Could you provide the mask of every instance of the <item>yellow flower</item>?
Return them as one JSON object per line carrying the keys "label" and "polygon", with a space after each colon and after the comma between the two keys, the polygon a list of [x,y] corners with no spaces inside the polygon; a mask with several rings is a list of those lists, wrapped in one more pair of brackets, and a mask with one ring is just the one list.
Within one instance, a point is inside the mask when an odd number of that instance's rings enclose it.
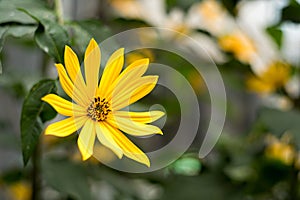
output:
{"label": "yellow flower", "polygon": [[284,137],[280,139],[280,140],[273,136],[269,136],[267,139],[269,144],[266,149],[265,152],[266,156],[273,159],[278,160],[282,162],[287,165],[291,165],[293,162],[296,155],[296,152],[292,145],[290,145],[286,140],[285,142]]}
{"label": "yellow flower", "polygon": [[27,200],[31,199],[32,191],[31,192],[31,187],[29,183],[24,181],[19,181],[21,182],[17,182],[10,185],[8,189],[11,196],[13,200]]}
{"label": "yellow flower", "polygon": [[224,12],[222,7],[221,6],[217,1],[213,0],[206,0],[202,2],[201,3],[199,6],[199,12],[203,15],[206,20],[209,20],[210,23],[214,22],[220,18],[222,17],[222,13]]}
{"label": "yellow flower", "polygon": [[190,72],[188,75],[188,79],[191,85],[196,93],[197,94],[203,94],[205,90],[205,83],[202,77],[198,74],[194,72]]}
{"label": "yellow flower", "polygon": [[280,61],[278,61],[271,63],[271,65],[267,68],[268,69],[264,72],[259,76],[258,77],[253,75],[249,77],[246,83],[249,90],[259,93],[269,93],[273,92],[282,87],[286,84],[290,77],[290,69],[289,65]]}
{"label": "yellow flower", "polygon": [[141,7],[138,1],[132,0],[110,0],[110,3],[114,10],[123,17],[130,18],[140,18],[142,14]]}
{"label": "yellow flower", "polygon": [[222,34],[228,30],[229,28],[229,30],[233,29],[231,28],[234,23],[233,19],[232,18],[226,11],[219,1],[213,0],[204,0],[199,3],[196,3],[194,7],[196,8],[195,11],[195,16],[199,15],[198,16],[199,19],[198,19],[201,24],[200,26],[205,29],[209,31],[211,33],[216,36],[218,36]]}
{"label": "yellow flower", "polygon": [[93,38],[86,49],[84,61],[84,78],[82,74],[77,56],[70,47],[66,46],[65,51],[64,58],[66,70],[62,64],[56,64],[57,69],[61,86],[68,96],[72,98],[73,102],[70,102],[54,94],[49,94],[41,99],[48,103],[59,113],[68,117],[65,119],[48,126],[45,131],[45,135],[54,135],[60,137],[65,137],[80,129],[78,140],[78,147],[82,155],[83,160],[90,158],[93,154],[93,149],[96,136],[103,145],[109,148],[120,158],[124,155],[149,167],[150,162],[147,156],[122,133],[123,132],[135,136],[144,136],[152,134],[163,134],[159,127],[147,124],[158,119],[164,115],[162,111],[139,112],[132,112],[120,110],[142,98],[152,91],[156,84],[159,76],[143,76],[148,67],[149,59],[140,59],[130,64],[127,68],[122,71],[124,60],[124,48],[119,49],[113,53],[107,62],[101,78],[100,84],[98,86],[101,54],[100,49]]}
{"label": "yellow flower", "polygon": [[218,39],[220,47],[224,50],[232,53],[236,58],[242,62],[247,63],[249,63],[253,58],[256,52],[256,48],[254,46],[253,42],[244,34],[240,31],[236,31],[231,34],[222,36]]}

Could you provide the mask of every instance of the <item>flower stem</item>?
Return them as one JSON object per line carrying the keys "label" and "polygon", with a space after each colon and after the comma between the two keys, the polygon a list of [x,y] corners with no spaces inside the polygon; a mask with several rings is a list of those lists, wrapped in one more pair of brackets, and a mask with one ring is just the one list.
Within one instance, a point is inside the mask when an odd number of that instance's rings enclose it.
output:
{"label": "flower stem", "polygon": [[[37,144],[32,156],[32,194],[31,199],[34,200],[39,200],[41,199],[42,187],[42,176],[41,178],[42,171],[41,164],[42,150],[42,146],[43,140],[40,136],[40,138],[37,143]],[[47,74],[47,68],[49,60],[49,57],[45,54],[43,54],[42,60],[41,73],[41,77],[45,77]],[[44,133],[41,134],[41,135],[42,136]]]}
{"label": "flower stem", "polygon": [[40,192],[41,194],[41,165],[40,161],[41,157],[41,146],[40,142],[42,141],[38,141],[38,143],[34,152],[32,159],[33,168],[32,171],[32,200],[37,200],[41,199]]}
{"label": "flower stem", "polygon": [[58,19],[58,23],[62,25],[64,24],[63,13],[62,3],[61,0],[54,0],[55,11]]}

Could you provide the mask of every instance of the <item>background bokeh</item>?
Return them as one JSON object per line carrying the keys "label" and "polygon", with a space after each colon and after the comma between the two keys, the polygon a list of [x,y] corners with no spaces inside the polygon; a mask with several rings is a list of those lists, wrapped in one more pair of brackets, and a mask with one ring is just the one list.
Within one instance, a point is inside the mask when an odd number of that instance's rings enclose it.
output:
{"label": "background bokeh", "polygon": [[[300,81],[299,77],[300,57],[300,2],[293,0],[98,0],[81,1],[77,0],[0,0],[0,163],[0,199],[11,200],[44,199],[77,199],[122,200],[137,199],[148,200],[163,199],[260,200],[270,199],[275,200],[300,199],[299,185],[300,155]],[[21,135],[25,130],[30,130],[30,126],[20,128],[21,115],[24,99],[30,95],[32,86],[43,79],[58,80],[54,63],[63,62],[63,52],[65,44],[73,48],[82,62],[86,46],[92,37],[99,43],[123,31],[142,27],[158,27],[173,30],[171,35],[164,32],[140,32],[134,39],[143,45],[168,42],[178,46],[200,61],[198,65],[205,68],[215,63],[222,76],[225,86],[227,98],[227,112],[225,125],[222,134],[214,148],[205,158],[199,158],[198,154],[210,120],[211,112],[211,102],[208,90],[202,76],[187,59],[176,54],[158,49],[145,48],[129,52],[125,55],[126,65],[134,60],[147,57],[153,63],[160,63],[174,68],[188,80],[198,98],[201,118],[197,135],[189,149],[176,161],[157,171],[146,173],[128,173],[112,169],[93,158],[83,162],[76,144],[77,134],[62,139],[41,134],[36,138],[37,144],[27,166],[23,164],[23,154],[27,155]],[[180,103],[168,88],[157,86],[153,92],[137,104],[133,105],[133,109],[147,109],[154,104],[166,111],[167,117],[156,123],[162,126],[164,135],[147,138],[130,138],[147,152],[159,149],[174,139],[180,120]],[[40,118],[44,123],[42,128],[51,122],[62,118],[49,107],[45,107]],[[117,159],[109,150],[101,146],[97,146],[103,160],[108,163]],[[170,81],[179,89],[182,83],[174,77]],[[58,93],[64,95],[57,83]]]}

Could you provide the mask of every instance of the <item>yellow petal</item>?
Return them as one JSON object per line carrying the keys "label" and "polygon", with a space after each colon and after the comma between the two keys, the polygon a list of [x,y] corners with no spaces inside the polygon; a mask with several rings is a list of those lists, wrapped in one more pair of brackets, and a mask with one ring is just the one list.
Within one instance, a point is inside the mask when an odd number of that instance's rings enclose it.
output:
{"label": "yellow petal", "polygon": [[150,125],[142,123],[135,122],[131,120],[128,118],[122,118],[114,117],[114,119],[109,119],[108,122],[116,128],[117,128],[126,133],[135,136],[146,136],[154,134],[163,134],[161,130],[157,127],[153,125]]}
{"label": "yellow petal", "polygon": [[73,83],[74,83],[77,78],[79,73],[81,73],[80,70],[80,65],[77,56],[73,50],[70,47],[66,46],[65,45],[64,59],[65,65],[68,73]]}
{"label": "yellow petal", "polygon": [[277,89],[275,87],[272,83],[266,82],[254,76],[250,76],[246,82],[246,84],[249,90],[253,92],[264,94],[266,93],[270,93]]}
{"label": "yellow petal", "polygon": [[98,140],[105,146],[112,150],[118,157],[118,158],[122,158],[123,154],[123,152],[119,146],[116,143],[111,135],[112,133],[107,129],[103,123],[97,123],[96,126],[96,132]]}
{"label": "yellow petal", "polygon": [[119,75],[122,69],[124,62],[124,48],[120,48],[112,54],[107,63],[102,76],[99,87],[99,95],[102,96],[106,96],[106,93],[108,89],[115,80]]}
{"label": "yellow petal", "polygon": [[77,103],[83,106],[87,106],[90,103],[86,97],[85,99],[85,97],[79,89],[75,87],[69,78],[62,64],[55,64],[56,67],[58,72],[59,78],[60,83],[63,89],[70,98],[71,98]]}
{"label": "yellow petal", "polygon": [[[135,80],[140,78],[146,71],[148,67],[149,61],[149,59],[140,59],[128,66],[113,83],[107,90],[107,91],[105,94],[108,100],[109,98],[110,100],[112,93],[112,91],[119,92],[117,91],[116,90],[116,86],[119,85],[127,86]],[[119,88],[122,89],[122,88],[123,87]]]}
{"label": "yellow petal", "polygon": [[[142,81],[140,73],[142,68],[142,70],[146,68],[148,68],[144,66],[142,67],[137,67],[132,70],[131,70],[123,76],[120,75],[119,79],[118,77],[118,82],[113,86],[114,88],[114,92],[124,91],[136,84],[140,79]],[[151,76],[147,76],[145,77],[149,77]],[[120,90],[117,90],[118,89]]]}
{"label": "yellow petal", "polygon": [[67,116],[74,116],[72,115],[79,116],[86,115],[86,113],[85,109],[80,106],[76,104],[71,103],[71,102],[64,99],[54,94],[48,94],[42,98],[42,100],[48,103],[60,114]]}
{"label": "yellow petal", "polygon": [[59,137],[65,137],[70,135],[76,131],[81,128],[87,119],[87,117],[83,116],[81,117],[76,117],[74,120],[74,117],[70,117],[65,119],[58,122],[53,123],[48,126],[45,131],[45,135],[53,135]]}
{"label": "yellow petal", "polygon": [[[155,86],[158,79],[158,76],[146,76],[141,78],[126,82],[127,83],[121,82],[116,86],[115,90],[113,92],[111,100],[113,110],[118,110],[127,106],[132,102],[136,101],[140,99],[149,93],[154,87]],[[141,90],[142,87],[145,90]]]}
{"label": "yellow petal", "polygon": [[69,76],[71,80],[74,84],[75,88],[79,88],[78,89],[84,97],[90,100],[92,97],[88,96],[87,92],[87,88],[84,82],[80,68],[80,65],[77,56],[70,47],[66,46],[65,45],[65,50],[64,59],[66,68]]}
{"label": "yellow petal", "polygon": [[93,149],[96,135],[95,132],[95,122],[89,119],[88,119],[84,125],[79,135],[78,140],[78,147],[82,155],[82,159],[85,160],[86,160],[91,157],[91,156],[93,153]]}
{"label": "yellow petal", "polygon": [[146,123],[150,123],[157,120],[162,117],[165,113],[161,111],[157,111],[143,112],[134,112],[120,111],[116,111],[112,114],[116,117],[121,118],[128,118],[133,121],[135,122]]}
{"label": "yellow petal", "polygon": [[123,151],[124,155],[136,161],[146,165],[146,166],[150,167],[150,162],[147,156],[135,145],[125,136],[124,136],[122,132],[121,132],[117,129],[113,127],[109,124],[105,122],[104,123],[106,127],[112,134],[111,134],[118,145]]}
{"label": "yellow petal", "polygon": [[134,103],[150,93],[153,90],[156,85],[158,77],[157,76],[156,80],[151,83],[142,85],[133,91],[133,93],[129,101],[129,105],[133,104]]}
{"label": "yellow petal", "polygon": [[135,61],[132,63],[127,67],[125,69],[121,74],[120,77],[121,75],[120,79],[121,78],[123,77],[121,76],[126,76],[127,73],[134,69],[138,67],[138,71],[135,72],[136,76],[141,76],[145,73],[147,69],[149,64],[149,59],[147,58],[143,58],[145,59],[140,59]]}
{"label": "yellow petal", "polygon": [[101,55],[100,49],[97,43],[94,39],[91,39],[89,44],[85,52],[84,64],[85,74],[86,85],[87,85],[89,96],[93,97],[95,95],[97,87],[98,87],[99,71],[100,67]]}

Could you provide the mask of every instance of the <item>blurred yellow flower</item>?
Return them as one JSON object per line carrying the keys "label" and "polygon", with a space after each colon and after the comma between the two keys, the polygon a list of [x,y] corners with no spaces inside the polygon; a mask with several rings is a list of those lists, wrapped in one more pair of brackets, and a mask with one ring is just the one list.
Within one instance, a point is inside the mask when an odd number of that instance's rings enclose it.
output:
{"label": "blurred yellow flower", "polygon": [[10,185],[8,189],[10,195],[13,200],[30,200],[31,198],[32,193],[31,189],[31,185],[28,182],[22,181],[18,182],[17,182]]}
{"label": "blurred yellow flower", "polygon": [[205,19],[209,21],[209,23],[213,23],[222,17],[222,14],[224,11],[222,7],[217,1],[213,0],[204,0],[204,1],[200,3],[198,8],[200,13],[202,14]]}
{"label": "blurred yellow flower", "polygon": [[254,45],[254,42],[246,35],[240,31],[234,31],[233,33],[226,35],[222,36],[218,39],[220,47],[224,50],[233,53],[233,54],[236,58],[242,62],[247,63],[249,63],[253,58],[253,57],[256,53],[256,49]]}
{"label": "blurred yellow flower", "polygon": [[[198,54],[203,58],[210,61],[211,57],[216,62],[224,62],[224,56],[215,40],[205,34],[198,31],[200,29],[206,29],[207,26],[211,25],[218,29],[225,23],[227,28],[228,18],[224,18],[224,14],[226,14],[221,6],[217,2],[213,1],[223,11],[220,15],[220,20],[216,23],[211,23],[203,17],[201,17],[201,6],[202,2],[193,4],[186,12],[177,7],[167,11],[165,0],[115,0],[111,0],[111,6],[116,11],[114,15],[130,19],[135,19],[143,21],[154,28],[152,28],[137,30],[140,42],[145,45],[155,43],[162,39],[167,42],[177,43],[181,46]],[[211,11],[213,12],[216,10],[212,6]],[[131,8],[136,11],[131,12]],[[207,50],[204,53],[203,49]]]}
{"label": "blurred yellow flower", "polygon": [[213,0],[205,0],[198,3],[197,2],[194,6],[193,5],[191,10],[193,11],[194,17],[197,22],[200,29],[204,29],[208,31],[213,35],[219,37],[219,36],[229,32],[229,31],[233,30],[233,27],[236,27],[234,20],[222,5],[219,1]]}
{"label": "blurred yellow flower", "polygon": [[289,142],[284,139],[284,137],[282,137],[279,141],[279,139],[273,136],[268,136],[267,139],[268,145],[266,149],[265,148],[265,153],[267,157],[273,159],[278,160],[287,165],[289,165],[293,164],[296,154],[295,148],[291,145],[290,146]]}
{"label": "blurred yellow flower", "polygon": [[196,94],[200,94],[204,93],[205,89],[206,89],[204,80],[203,79],[200,75],[195,72],[190,72],[188,75],[188,79],[191,85],[196,93]]}
{"label": "blurred yellow flower", "polygon": [[109,1],[114,10],[123,17],[130,18],[140,18],[141,16],[141,7],[138,1],[134,0],[111,0]]}
{"label": "blurred yellow flower", "polygon": [[164,113],[159,111],[141,112],[134,112],[122,111],[122,109],[142,98],[152,91],[156,84],[159,76],[143,76],[148,67],[149,59],[140,59],[130,64],[127,68],[122,71],[124,60],[124,48],[119,49],[113,53],[107,62],[101,78],[100,84],[98,85],[99,79],[98,75],[100,67],[101,52],[96,41],[92,38],[86,50],[84,60],[84,71],[85,79],[83,78],[79,62],[77,56],[70,47],[66,46],[64,58],[66,70],[62,64],[56,64],[60,83],[63,89],[73,102],[68,101],[55,94],[49,94],[41,99],[48,103],[59,113],[68,117],[65,119],[48,126],[45,131],[45,135],[52,135],[60,137],[65,137],[80,129],[78,140],[78,147],[82,155],[83,160],[90,158],[93,154],[93,150],[96,136],[103,145],[109,148],[120,158],[124,155],[134,160],[144,164],[150,167],[150,162],[147,156],[122,133],[121,131],[134,136],[144,136],[154,134],[162,134],[160,128],[148,124],[162,117]]}
{"label": "blurred yellow flower", "polygon": [[269,93],[273,92],[282,87],[287,83],[290,77],[291,70],[289,65],[285,63],[280,61],[276,61],[276,62],[271,63],[271,65],[267,68],[268,69],[258,76],[251,75],[246,82],[247,86],[251,91],[259,93]]}

